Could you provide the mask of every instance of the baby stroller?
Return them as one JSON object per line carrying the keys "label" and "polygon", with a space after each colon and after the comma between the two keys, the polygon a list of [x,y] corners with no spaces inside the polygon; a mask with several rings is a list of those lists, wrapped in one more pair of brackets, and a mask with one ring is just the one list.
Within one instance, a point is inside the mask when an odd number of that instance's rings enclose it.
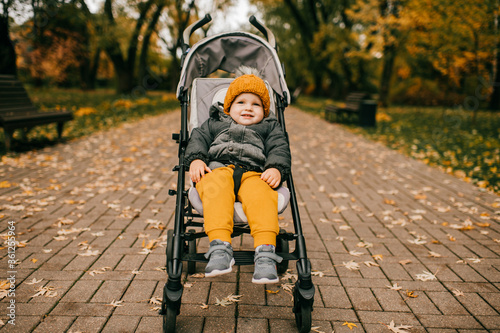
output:
{"label": "baby stroller", "polygon": [[[182,44],[183,51],[181,76],[177,91],[177,95],[181,105],[181,126],[180,133],[174,133],[172,137],[179,145],[179,163],[173,170],[178,172],[177,188],[170,190],[169,194],[176,197],[176,206],[174,228],[167,231],[166,263],[168,278],[163,291],[163,299],[160,313],[163,317],[163,332],[175,332],[177,316],[180,312],[183,289],[181,278],[183,270],[183,261],[187,261],[187,272],[192,275],[196,269],[196,262],[208,262],[202,253],[197,253],[197,240],[208,236],[203,232],[198,232],[188,227],[203,227],[202,206],[195,187],[185,190],[186,173],[190,167],[184,163],[184,156],[189,137],[189,130],[201,125],[209,116],[209,109],[215,100],[223,100],[231,78],[205,78],[217,70],[233,73],[242,65],[257,68],[266,81],[271,97],[271,111],[278,120],[287,138],[284,116],[284,109],[288,105],[290,97],[283,73],[283,69],[277,55],[275,39],[271,31],[260,23],[253,15],[249,20],[267,39],[245,32],[224,33],[204,38],[191,47],[188,43],[193,32],[211,21],[210,14],[206,16],[190,26],[184,31]],[[294,298],[293,310],[299,332],[309,332],[311,328],[311,314],[315,289],[311,279],[311,267],[307,256],[292,176],[285,180],[286,186],[279,189],[279,210],[285,210],[287,201],[291,209],[295,233],[289,233],[282,229],[277,237],[276,253],[284,259],[278,266],[278,272],[282,274],[286,271],[290,260],[295,260],[298,279],[295,285],[293,294]],[[236,222],[247,222],[241,207],[237,202],[235,206],[233,237],[250,232],[248,225],[240,225]],[[234,251],[235,265],[254,265],[254,251]],[[289,241],[295,241],[295,250],[289,254]]]}

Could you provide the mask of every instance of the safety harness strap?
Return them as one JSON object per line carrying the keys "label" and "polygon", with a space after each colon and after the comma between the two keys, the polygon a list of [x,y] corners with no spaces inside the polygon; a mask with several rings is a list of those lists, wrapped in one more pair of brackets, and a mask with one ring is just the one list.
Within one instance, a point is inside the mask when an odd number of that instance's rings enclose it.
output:
{"label": "safety harness strap", "polygon": [[239,189],[241,185],[241,181],[242,179],[243,173],[247,171],[248,170],[246,170],[240,166],[237,166],[236,164],[233,175],[234,187],[234,191],[235,197],[237,197]]}

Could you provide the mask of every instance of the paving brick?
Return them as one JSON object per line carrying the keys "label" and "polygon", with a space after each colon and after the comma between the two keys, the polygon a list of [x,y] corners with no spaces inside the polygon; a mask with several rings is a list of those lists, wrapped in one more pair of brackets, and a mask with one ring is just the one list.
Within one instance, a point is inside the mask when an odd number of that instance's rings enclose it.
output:
{"label": "paving brick", "polygon": [[16,315],[15,325],[9,324],[7,318],[4,318],[4,314],[2,312],[2,319],[6,324],[0,328],[0,332],[4,333],[11,332],[32,332],[35,327],[39,324],[43,317],[35,315],[31,316],[32,315]]}
{"label": "paving brick", "polygon": [[268,330],[268,320],[266,319],[244,318],[238,318],[237,321],[237,327],[236,332],[239,333],[246,333],[263,332],[267,332]]}
{"label": "paving brick", "polygon": [[423,326],[431,328],[448,328],[450,327],[458,329],[481,329],[482,326],[474,317],[466,315],[462,316],[456,315],[419,315],[418,318]]}
{"label": "paving brick", "polygon": [[102,283],[102,281],[96,280],[92,281],[77,281],[71,288],[64,296],[61,300],[61,302],[88,302],[95,293]]}
{"label": "paving brick", "polygon": [[401,296],[397,291],[391,290],[386,288],[386,289],[373,288],[372,290],[377,300],[381,306],[384,311],[396,311],[411,312],[404,300]]}
{"label": "paving brick", "polygon": [[375,324],[379,324],[380,322],[389,324],[393,319],[395,323],[400,323],[406,325],[417,326],[421,324],[417,319],[414,314],[405,312],[395,312],[383,311],[385,312],[377,311],[357,311],[360,321],[364,324],[368,324],[370,323]]}
{"label": "paving brick", "polygon": [[121,332],[119,333],[135,332],[136,329],[140,320],[140,317],[131,315],[113,315],[108,321],[101,332],[104,333],[112,333]]}
{"label": "paving brick", "polygon": [[468,314],[467,310],[461,305],[453,295],[447,292],[433,292],[429,291],[425,293],[444,315],[464,315]]}
{"label": "paving brick", "polygon": [[128,281],[110,281],[108,280],[103,283],[98,290],[91,299],[90,302],[105,303],[110,303],[113,301],[118,301],[122,299],[124,293],[128,286],[130,282]]}
{"label": "paving brick", "polygon": [[402,293],[403,297],[405,297],[406,303],[413,313],[417,315],[422,314],[434,314],[439,315],[441,313],[434,303],[430,300],[428,296],[423,292],[416,292],[413,294],[418,296],[415,298],[406,297],[406,293]]}
{"label": "paving brick", "polygon": [[453,270],[453,272],[456,274],[464,281],[473,282],[488,282],[481,275],[477,273],[478,272],[468,265],[462,265],[456,264],[458,265],[453,265],[449,268]]}
{"label": "paving brick", "polygon": [[97,313],[96,315],[92,316],[78,316],[69,329],[68,332],[84,332],[93,333],[93,332],[97,333],[101,331],[108,318],[106,317],[99,317]]}
{"label": "paving brick", "polygon": [[154,281],[142,280],[134,279],[130,284],[127,289],[125,293],[121,299],[125,302],[144,302],[150,300],[158,282]]}
{"label": "paving brick", "polygon": [[42,333],[49,332],[64,332],[71,324],[75,318],[70,316],[51,316],[49,315],[39,324],[33,332],[44,332]]}
{"label": "paving brick", "polygon": [[497,313],[496,315],[490,316],[482,316],[484,315],[476,316],[475,319],[478,320],[488,331],[495,330],[500,330],[500,325],[499,316]]}
{"label": "paving brick", "polygon": [[[154,317],[142,317],[138,326],[135,332],[138,333],[162,332],[163,327],[162,316],[156,316]],[[176,325],[177,332],[201,332],[201,325],[195,327],[195,324],[203,320],[202,318],[191,318],[190,324],[193,326],[186,328],[184,328],[182,324]]]}
{"label": "paving brick", "polygon": [[234,331],[236,326],[235,319],[233,318],[224,318],[224,320],[220,320],[220,318],[207,318],[205,322],[205,326],[204,327],[203,332],[207,333],[212,332],[232,332]]}
{"label": "paving brick", "polygon": [[339,286],[319,286],[320,295],[325,307],[330,308],[341,308],[348,309],[352,308],[351,301],[350,301],[344,288]]}
{"label": "paving brick", "polygon": [[473,293],[464,293],[464,296],[458,296],[456,297],[459,302],[472,314],[476,316],[494,316],[498,315],[498,311],[491,307],[482,297],[477,294]]}
{"label": "paving brick", "polygon": [[371,290],[367,288],[346,288],[346,291],[352,304],[354,309],[358,311],[360,310],[373,311],[380,311],[382,310]]}

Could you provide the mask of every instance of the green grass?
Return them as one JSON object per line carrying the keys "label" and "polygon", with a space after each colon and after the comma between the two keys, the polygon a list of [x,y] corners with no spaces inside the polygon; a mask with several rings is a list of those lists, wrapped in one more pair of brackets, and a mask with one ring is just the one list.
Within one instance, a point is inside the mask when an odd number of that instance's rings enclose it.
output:
{"label": "green grass", "polygon": [[[74,115],[74,120],[66,123],[64,127],[63,138],[68,141],[99,131],[109,129],[125,122],[136,120],[149,115],[157,115],[177,108],[179,103],[174,94],[163,92],[150,92],[145,96],[134,98],[127,96],[117,96],[113,90],[99,90],[86,92],[75,89],[59,89],[51,88],[37,89],[27,88],[28,92],[33,103],[41,110],[72,110]],[[16,152],[37,149],[57,142],[57,132],[55,123],[35,127],[29,131],[26,138],[22,138],[22,131],[15,131],[12,150]],[[5,155],[5,149],[3,144],[0,148],[0,155]],[[0,136],[0,141],[4,140],[3,130]]]}
{"label": "green grass", "polygon": [[[474,120],[472,113],[458,108],[418,107],[391,107],[377,109],[377,128],[361,128],[352,124],[345,125],[349,130],[363,135],[375,141],[382,142],[387,146],[426,163],[438,167],[447,172],[483,188],[500,193],[500,113],[478,111]],[[324,99],[300,98],[296,106],[307,111],[320,114],[327,101]]]}

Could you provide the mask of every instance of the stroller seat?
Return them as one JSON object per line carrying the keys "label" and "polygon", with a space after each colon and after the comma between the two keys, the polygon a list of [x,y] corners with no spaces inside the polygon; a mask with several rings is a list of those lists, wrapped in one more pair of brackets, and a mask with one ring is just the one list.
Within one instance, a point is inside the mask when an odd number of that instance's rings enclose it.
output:
{"label": "stroller seat", "polygon": [[[216,103],[223,103],[229,84],[235,79],[231,78],[197,78],[193,80],[191,92],[190,133],[194,128],[198,127],[209,118],[209,110],[211,106]],[[277,189],[278,195],[278,213],[281,214],[287,208],[290,198],[290,191],[285,187],[282,186]],[[193,208],[201,215],[203,215],[203,208],[201,199],[195,187],[191,186],[188,191],[188,198]],[[245,224],[249,221],[244,213],[241,202],[235,202],[234,207],[234,223],[241,224]],[[270,117],[275,117],[274,95],[270,92]],[[265,81],[268,91],[272,91],[271,87],[267,81]]]}
{"label": "stroller seat", "polygon": [[[278,214],[282,214],[287,207],[290,200],[290,191],[285,187],[282,186],[275,190],[278,192]],[[194,209],[201,215],[203,215],[203,208],[201,199],[198,192],[194,186],[188,190],[188,197],[191,204]],[[234,218],[233,216],[234,223],[245,224],[249,222],[243,210],[241,202],[236,201],[234,205]]]}

